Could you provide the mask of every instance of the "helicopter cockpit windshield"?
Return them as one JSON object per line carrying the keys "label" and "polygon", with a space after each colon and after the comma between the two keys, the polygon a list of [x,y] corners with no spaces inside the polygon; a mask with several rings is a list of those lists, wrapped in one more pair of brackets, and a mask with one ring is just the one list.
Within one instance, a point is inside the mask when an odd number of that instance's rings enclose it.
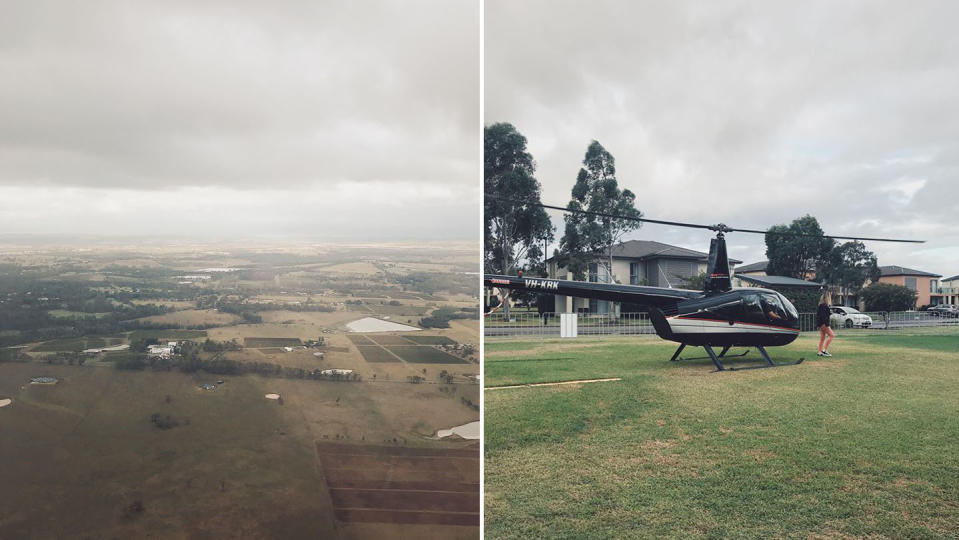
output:
{"label": "helicopter cockpit windshield", "polygon": [[798,320],[798,313],[792,304],[778,293],[764,293],[759,296],[765,317],[772,322],[777,322],[786,323]]}
{"label": "helicopter cockpit windshield", "polygon": [[747,322],[755,322],[793,327],[798,320],[799,316],[794,306],[777,292],[766,292],[743,295],[744,313]]}

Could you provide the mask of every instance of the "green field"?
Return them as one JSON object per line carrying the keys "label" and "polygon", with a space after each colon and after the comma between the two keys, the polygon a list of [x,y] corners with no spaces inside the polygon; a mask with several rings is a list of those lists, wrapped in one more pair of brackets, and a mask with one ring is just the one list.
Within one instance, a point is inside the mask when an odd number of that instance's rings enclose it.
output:
{"label": "green field", "polygon": [[98,337],[92,336],[84,338],[66,338],[53,340],[45,342],[33,347],[30,351],[39,352],[72,351],[81,351],[88,348],[98,348],[122,343],[123,338],[111,337]]}
{"label": "green field", "polygon": [[359,345],[357,348],[367,362],[376,363],[384,363],[401,362],[398,359],[383,348],[379,346],[367,345]]}
{"label": "green field", "polygon": [[86,338],[63,338],[44,342],[30,349],[35,352],[69,351],[80,351],[86,348]]}
{"label": "green field", "polygon": [[132,341],[143,339],[160,339],[179,340],[194,339],[206,337],[207,333],[203,330],[191,330],[169,329],[155,330],[151,329],[149,330],[136,330],[131,332],[129,338]]}
{"label": "green field", "polygon": [[[764,370],[716,373],[708,360],[668,363],[675,345],[648,337],[486,343],[485,379],[488,386],[622,376],[623,381],[564,386],[487,390],[485,398],[485,526],[489,538],[734,537],[842,538],[873,537],[956,538],[959,532],[959,335],[839,335],[832,348],[834,359],[815,357],[815,337],[807,334],[788,347],[770,349],[779,362],[806,357],[803,365]],[[688,351],[685,356],[702,356],[698,350]]]}
{"label": "green field", "polygon": [[367,337],[380,345],[412,345],[412,343],[402,336],[386,334],[380,335],[372,335]]}

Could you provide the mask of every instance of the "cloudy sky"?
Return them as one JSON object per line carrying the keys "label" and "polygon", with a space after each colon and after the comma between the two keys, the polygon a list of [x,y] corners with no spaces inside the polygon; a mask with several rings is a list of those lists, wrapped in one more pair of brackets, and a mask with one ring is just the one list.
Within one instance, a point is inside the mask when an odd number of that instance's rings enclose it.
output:
{"label": "cloudy sky", "polygon": [[[955,30],[959,7],[955,2],[580,2],[487,0],[485,23],[485,122],[511,121],[527,138],[544,188],[544,202],[565,205],[588,143],[596,138],[616,157],[619,183],[637,193],[637,207],[649,217],[764,229],[809,213],[816,216],[827,233],[926,239],[923,245],[868,243],[882,264],[898,264],[951,276],[959,273],[959,34]],[[708,233],[647,225],[632,236],[708,250]],[[765,259],[763,237],[741,234],[728,237],[731,256],[749,263]]]}
{"label": "cloudy sky", "polygon": [[477,239],[479,212],[479,8],[477,0],[321,2],[270,1],[266,2],[219,2],[41,1],[5,3],[0,21],[0,231],[10,234],[137,234],[233,238],[249,236],[300,237],[325,240]]}

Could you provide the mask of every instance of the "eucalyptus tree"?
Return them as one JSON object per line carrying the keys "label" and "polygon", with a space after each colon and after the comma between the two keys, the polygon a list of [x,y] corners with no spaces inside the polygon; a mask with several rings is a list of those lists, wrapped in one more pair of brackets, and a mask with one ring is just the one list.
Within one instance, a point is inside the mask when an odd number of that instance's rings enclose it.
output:
{"label": "eucalyptus tree", "polygon": [[[527,139],[510,123],[497,123],[484,128],[484,266],[486,273],[509,274],[521,267],[529,256],[536,260],[543,255],[538,245],[552,240],[554,228],[546,211],[536,204],[541,204],[541,186],[535,177],[535,163],[527,148]],[[508,318],[508,302],[504,308]]]}
{"label": "eucalyptus tree", "polygon": [[603,266],[607,276],[613,277],[612,255],[613,249],[627,233],[639,228],[642,223],[628,218],[641,218],[643,214],[635,208],[635,194],[628,189],[620,189],[616,177],[615,158],[595,139],[588,147],[571,193],[569,209],[593,212],[597,214],[585,214],[577,212],[567,213],[565,217],[565,233],[560,242],[560,252],[563,262],[576,279],[583,279],[590,263],[595,262]]}

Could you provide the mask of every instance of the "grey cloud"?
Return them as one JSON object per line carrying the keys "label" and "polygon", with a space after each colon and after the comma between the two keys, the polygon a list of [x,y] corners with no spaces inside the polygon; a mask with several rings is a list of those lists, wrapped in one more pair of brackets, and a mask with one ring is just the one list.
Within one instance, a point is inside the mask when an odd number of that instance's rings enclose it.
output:
{"label": "grey cloud", "polygon": [[448,182],[472,186],[476,179],[478,132],[476,113],[479,96],[477,7],[474,2],[417,2],[381,1],[347,2],[48,2],[8,3],[0,20],[0,184],[99,186],[152,189],[182,186],[222,185],[241,189],[281,185],[289,188],[340,181],[409,181]]}

